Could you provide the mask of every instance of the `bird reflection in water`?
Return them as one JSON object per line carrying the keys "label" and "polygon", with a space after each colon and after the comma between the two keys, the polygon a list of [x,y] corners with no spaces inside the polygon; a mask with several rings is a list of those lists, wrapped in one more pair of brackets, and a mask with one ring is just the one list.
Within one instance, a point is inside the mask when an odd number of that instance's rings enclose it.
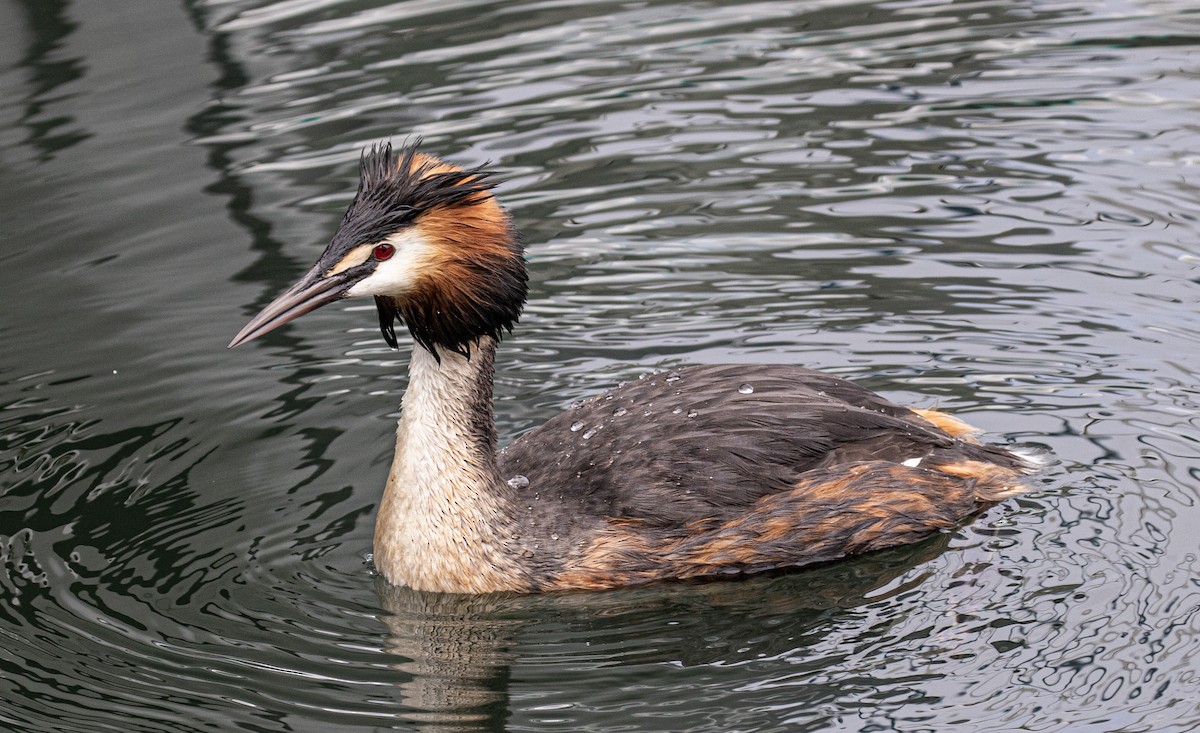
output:
{"label": "bird reflection in water", "polygon": [[[804,648],[820,643],[828,626],[856,607],[892,598],[919,587],[930,575],[916,569],[945,552],[954,534],[938,534],[919,543],[806,570],[755,576],[731,583],[664,583],[610,592],[572,592],[538,595],[510,594],[467,595],[424,592],[378,580],[376,586],[388,635],[386,650],[397,658],[394,667],[407,677],[399,685],[400,718],[418,723],[421,730],[462,733],[506,730],[511,716],[510,686],[529,649],[553,647],[554,653],[538,654],[539,677],[556,661],[564,679],[571,677],[572,667],[595,666],[597,657],[611,650],[610,668],[639,664],[724,665],[768,657],[805,655]],[[588,638],[587,659],[572,661],[569,649],[582,637]],[[812,693],[832,700],[838,691],[830,687]],[[663,634],[678,621],[680,632]],[[686,633],[699,626],[704,633]]]}

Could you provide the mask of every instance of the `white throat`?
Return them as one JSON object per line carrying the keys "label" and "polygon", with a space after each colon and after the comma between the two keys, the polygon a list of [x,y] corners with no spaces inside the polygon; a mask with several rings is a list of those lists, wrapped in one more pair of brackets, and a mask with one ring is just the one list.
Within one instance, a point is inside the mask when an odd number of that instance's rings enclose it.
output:
{"label": "white throat", "polygon": [[473,349],[470,358],[439,348],[440,362],[426,349],[414,345],[408,387],[402,401],[402,415],[398,423],[395,454],[377,520],[375,539],[375,565],[390,582],[424,590],[452,592],[483,592],[521,589],[522,583],[506,546],[514,542],[511,506],[495,465],[495,433],[491,410],[494,340],[484,336]]}

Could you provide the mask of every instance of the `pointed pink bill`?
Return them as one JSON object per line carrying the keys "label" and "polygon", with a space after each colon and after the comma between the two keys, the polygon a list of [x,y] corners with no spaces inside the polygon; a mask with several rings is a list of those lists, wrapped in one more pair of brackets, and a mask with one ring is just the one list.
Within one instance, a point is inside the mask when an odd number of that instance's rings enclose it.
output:
{"label": "pointed pink bill", "polygon": [[296,283],[276,298],[246,324],[231,341],[227,348],[233,348],[254,339],[322,306],[342,298],[356,278],[344,272],[325,278],[318,268],[314,268]]}

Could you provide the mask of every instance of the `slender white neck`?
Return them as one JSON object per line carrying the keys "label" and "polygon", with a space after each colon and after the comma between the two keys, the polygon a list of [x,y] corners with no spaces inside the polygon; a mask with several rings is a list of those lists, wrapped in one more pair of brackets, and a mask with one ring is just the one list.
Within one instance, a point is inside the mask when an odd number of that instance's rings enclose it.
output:
{"label": "slender white neck", "polygon": [[500,479],[495,461],[496,438],[492,412],[492,384],[495,341],[485,336],[473,345],[470,358],[439,348],[440,361],[424,348],[414,345],[408,388],[402,400],[402,415],[398,424],[395,455],[377,518],[374,555],[376,567],[390,582],[424,590],[452,592],[482,592],[523,589],[523,580],[512,560],[514,536],[512,490]]}

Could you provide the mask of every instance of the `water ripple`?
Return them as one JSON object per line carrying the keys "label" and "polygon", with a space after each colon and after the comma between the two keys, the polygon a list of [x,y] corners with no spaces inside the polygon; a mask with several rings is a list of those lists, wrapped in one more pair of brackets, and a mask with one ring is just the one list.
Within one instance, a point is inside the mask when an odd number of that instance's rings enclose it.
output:
{"label": "water ripple", "polygon": [[[4,178],[15,255],[5,259],[6,319],[0,381],[0,722],[19,730],[594,730],[1088,730],[1194,730],[1200,589],[1193,528],[1200,514],[1196,346],[1200,341],[1195,58],[1198,17],[1186,3],[712,2],[193,0],[186,17],[125,45],[94,33],[116,15],[74,5],[44,10],[16,74],[1,75],[0,148],[37,175]],[[381,346],[370,307],[330,308],[222,359],[234,322],[299,276],[327,241],[354,188],[359,151],[370,141],[416,137],[460,163],[493,165],[528,246],[532,298],[497,367],[498,428],[506,440],[612,383],[684,364],[723,361],[800,363],[852,377],[905,403],[955,410],[992,434],[1054,455],[1030,494],[990,510],[974,524],[904,549],[781,577],[539,598],[435,596],[385,586],[365,559],[409,352]]]}

